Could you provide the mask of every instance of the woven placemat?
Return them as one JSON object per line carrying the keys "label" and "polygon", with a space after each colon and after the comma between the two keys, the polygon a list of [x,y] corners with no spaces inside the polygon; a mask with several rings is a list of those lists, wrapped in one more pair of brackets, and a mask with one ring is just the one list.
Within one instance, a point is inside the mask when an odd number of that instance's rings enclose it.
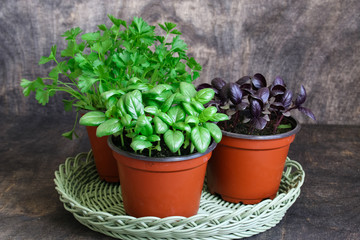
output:
{"label": "woven placemat", "polygon": [[59,170],[55,172],[55,185],[66,210],[72,213],[78,221],[93,230],[112,237],[126,240],[143,239],[153,240],[166,239],[236,239],[251,236],[265,231],[275,226],[283,217],[287,210],[295,201],[298,197],[304,180],[305,174],[300,164],[288,158],[286,164],[278,194],[274,200],[266,200],[254,205],[235,204],[226,202],[217,196],[209,194],[205,183],[202,193],[199,211],[197,215],[188,218],[176,216],[164,218],[150,217],[137,218],[126,215],[123,207],[120,184],[107,183],[99,179],[93,159],[92,150],[88,153],[81,153],[74,157],[67,158],[64,164],[59,165]]}

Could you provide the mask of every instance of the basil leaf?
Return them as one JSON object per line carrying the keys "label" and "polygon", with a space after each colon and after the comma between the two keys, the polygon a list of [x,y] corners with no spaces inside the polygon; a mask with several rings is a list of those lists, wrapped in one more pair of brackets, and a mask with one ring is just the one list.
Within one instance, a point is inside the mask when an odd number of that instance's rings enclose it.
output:
{"label": "basil leaf", "polygon": [[144,110],[145,112],[156,116],[158,114],[159,110],[157,106],[148,106],[144,108]]}
{"label": "basil leaf", "polygon": [[153,128],[150,122],[146,116],[145,115],[141,115],[137,120],[136,126],[135,128],[135,132],[141,132],[143,135],[148,136],[152,135],[153,133]]}
{"label": "basil leaf", "polygon": [[132,84],[127,87],[126,90],[127,91],[137,90],[146,91],[150,88],[149,87],[147,84],[142,83],[138,83],[136,84]]}
{"label": "basil leaf", "polygon": [[142,140],[146,141],[147,139],[147,137],[143,135],[138,135],[134,137],[133,140],[133,141],[136,140]]}
{"label": "basil leaf", "polygon": [[178,104],[179,103],[184,102],[189,103],[191,99],[189,96],[186,96],[180,93],[175,93],[174,103]]}
{"label": "basil leaf", "polygon": [[185,82],[181,82],[180,85],[180,93],[191,98],[195,97],[195,96],[197,92],[194,85],[190,83]]}
{"label": "basil leaf", "polygon": [[119,132],[123,128],[120,122],[120,119],[109,119],[97,126],[96,135],[97,137],[101,137],[111,135]]}
{"label": "basil leaf", "polygon": [[194,116],[198,116],[199,114],[189,103],[183,102],[182,105],[185,111],[188,115]]}
{"label": "basil leaf", "polygon": [[229,120],[229,116],[225,114],[221,113],[216,113],[208,120],[215,122],[223,121],[228,120]]}
{"label": "basil leaf", "polygon": [[144,140],[140,140],[141,139],[137,140],[133,140],[131,144],[130,145],[131,148],[135,151],[142,150],[148,148],[152,146],[151,142]]}
{"label": "basil leaf", "polygon": [[127,112],[133,119],[137,119],[140,115],[144,114],[144,106],[142,103],[141,98],[141,94],[140,92],[140,96],[136,93],[140,91],[136,91],[128,93],[125,95],[124,102],[125,108],[127,111]]}
{"label": "basil leaf", "polygon": [[174,123],[172,119],[168,114],[161,112],[160,112],[158,116],[161,120],[167,124],[167,125],[172,126]]}
{"label": "basil leaf", "polygon": [[210,145],[211,140],[211,136],[209,130],[203,127],[199,126],[194,128],[193,127],[191,134],[191,139],[192,143],[195,147],[198,152],[203,153],[207,150],[209,145]]}
{"label": "basil leaf", "polygon": [[131,125],[132,119],[130,115],[128,114],[126,114],[121,117],[121,121],[122,125],[126,127],[130,127]]}
{"label": "basil leaf", "polygon": [[215,93],[213,89],[209,88],[205,88],[203,89],[202,89],[196,93],[195,99],[202,104],[206,104],[207,103],[214,98]]}
{"label": "basil leaf", "polygon": [[220,142],[222,138],[222,134],[221,130],[216,124],[212,123],[204,123],[204,127],[209,130],[210,133],[212,137],[215,141],[215,142],[219,143]]}
{"label": "basil leaf", "polygon": [[120,99],[118,101],[116,105],[118,109],[119,109],[122,116],[126,115],[127,113],[126,108],[125,110],[124,98],[125,100],[125,95],[122,95]]}
{"label": "basil leaf", "polygon": [[119,89],[112,89],[114,90],[110,90],[102,93],[101,96],[104,100],[108,100],[111,97],[115,95],[121,95],[125,94],[125,92]]}
{"label": "basil leaf", "polygon": [[176,122],[175,124],[174,122],[173,128],[174,128],[178,130],[189,132],[191,132],[191,128],[189,124],[187,124],[184,122]]}
{"label": "basil leaf", "polygon": [[162,139],[157,135],[150,135],[152,136],[148,136],[147,139],[148,141],[153,142],[159,141]]}
{"label": "basil leaf", "polygon": [[106,118],[105,113],[98,111],[92,111],[85,114],[80,118],[79,122],[81,125],[88,126],[98,126],[106,120]]}
{"label": "basil leaf", "polygon": [[184,141],[184,135],[179,131],[168,130],[164,135],[164,140],[166,145],[167,145],[171,152],[175,153],[176,152],[179,150]]}
{"label": "basil leaf", "polygon": [[112,116],[115,116],[117,112],[116,108],[117,107],[113,105],[111,106],[107,105],[107,109],[105,113],[106,118],[112,118]]}
{"label": "basil leaf", "polygon": [[130,93],[130,94],[137,98],[139,102],[142,102],[142,94],[139,90],[135,90]]}
{"label": "basil leaf", "polygon": [[149,100],[145,98],[144,101],[145,105],[148,106],[154,106],[158,108],[159,108],[161,107],[161,103],[155,100],[151,100],[151,99]]}
{"label": "basil leaf", "polygon": [[154,120],[154,124],[155,132],[158,134],[163,134],[169,129],[167,124],[163,122],[160,118],[156,116],[155,118],[154,116],[153,122]]}
{"label": "basil leaf", "polygon": [[202,122],[206,122],[212,118],[217,112],[217,108],[213,106],[209,106],[211,107],[208,107],[201,112],[199,116],[199,121]]}
{"label": "basil leaf", "polygon": [[166,84],[160,84],[156,86],[149,91],[147,92],[150,93],[157,95],[160,95],[163,91],[170,90],[173,88],[170,85]]}
{"label": "basil leaf", "polygon": [[111,97],[107,100],[105,106],[106,104],[106,108],[108,108],[108,109],[114,106],[114,108],[117,102],[117,98],[113,96],[114,97]]}
{"label": "basil leaf", "polygon": [[170,109],[167,113],[170,118],[172,118],[172,120],[174,123],[184,121],[185,119],[186,114],[185,113],[183,109],[178,105],[175,106],[171,108]]}
{"label": "basil leaf", "polygon": [[177,94],[174,94],[170,95],[162,105],[161,107],[161,111],[163,112],[167,112],[170,108],[172,105],[174,101],[175,95]]}
{"label": "basil leaf", "polygon": [[199,113],[201,113],[205,108],[203,104],[198,101],[194,100],[191,101],[191,106]]}
{"label": "basil leaf", "polygon": [[185,120],[186,125],[187,124],[190,124],[194,126],[197,126],[199,123],[199,118],[195,116],[187,116]]}

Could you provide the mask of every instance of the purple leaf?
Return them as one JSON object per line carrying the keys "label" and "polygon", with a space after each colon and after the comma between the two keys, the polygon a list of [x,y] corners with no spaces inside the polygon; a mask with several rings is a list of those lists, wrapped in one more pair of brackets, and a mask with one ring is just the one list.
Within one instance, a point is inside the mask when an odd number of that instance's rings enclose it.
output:
{"label": "purple leaf", "polygon": [[310,109],[303,107],[298,107],[298,110],[309,117],[316,121],[316,119],[314,115]]}
{"label": "purple leaf", "polygon": [[212,84],[214,88],[218,89],[220,91],[226,84],[226,82],[221,78],[215,78],[211,81],[211,85]]}
{"label": "purple leaf", "polygon": [[251,94],[255,93],[254,92],[253,88],[252,90],[252,85],[248,83],[240,85],[240,89],[243,90],[244,95]]}
{"label": "purple leaf", "polygon": [[272,84],[274,86],[279,86],[277,85],[285,87],[285,84],[283,80],[278,75],[278,78],[277,76]]}
{"label": "purple leaf", "polygon": [[219,96],[222,101],[224,101],[228,100],[229,96],[229,93],[230,85],[231,84],[227,83],[219,90]]}
{"label": "purple leaf", "polygon": [[257,99],[261,101],[264,105],[268,100],[270,95],[269,89],[266,87],[262,87],[264,88],[260,88],[253,96],[252,94],[252,97]]}
{"label": "purple leaf", "polygon": [[198,85],[196,89],[198,91],[205,88],[214,88],[208,83],[203,83],[199,85]]}
{"label": "purple leaf", "polygon": [[260,130],[264,129],[267,123],[267,121],[262,117],[257,117],[259,118],[254,118],[252,119],[252,123],[256,129]]}
{"label": "purple leaf", "polygon": [[240,85],[247,83],[251,80],[251,77],[249,76],[245,76],[241,78],[236,82],[236,83]]}
{"label": "purple leaf", "polygon": [[210,100],[207,104],[203,105],[206,107],[210,106],[214,106],[218,108],[219,108],[218,104],[219,106],[219,102],[215,100]]}
{"label": "purple leaf", "polygon": [[284,105],[280,102],[275,102],[271,104],[270,107],[272,109],[281,110],[285,110],[285,109]]}
{"label": "purple leaf", "polygon": [[283,105],[286,108],[284,109],[288,109],[291,105],[292,101],[292,97],[293,95],[291,90],[286,90],[283,96],[282,95],[282,99],[281,101]]}
{"label": "purple leaf", "polygon": [[236,111],[241,111],[245,110],[248,106],[249,104],[245,102],[241,102],[240,104],[236,105]]}
{"label": "purple leaf", "polygon": [[241,103],[242,97],[242,92],[238,84],[234,83],[230,83],[229,86],[229,97],[231,102],[235,105]]}
{"label": "purple leaf", "polygon": [[217,93],[218,95],[218,90],[211,85],[207,83],[203,83],[199,85],[198,85],[196,89],[198,91],[202,89],[209,88],[213,89],[216,95]]}
{"label": "purple leaf", "polygon": [[251,115],[255,118],[256,118],[260,117],[262,110],[261,105],[259,101],[255,99],[253,99],[252,101],[251,99],[250,105],[250,109]]}
{"label": "purple leaf", "polygon": [[271,96],[275,96],[280,95],[285,93],[286,89],[284,86],[278,85],[273,86],[273,84],[270,89],[271,95]]}
{"label": "purple leaf", "polygon": [[265,87],[266,87],[267,83],[266,85],[266,80],[264,76],[262,74],[258,73],[254,75],[252,79],[252,83],[255,88],[255,89],[259,89]]}
{"label": "purple leaf", "polygon": [[295,101],[295,105],[299,107],[300,106],[305,102],[306,98],[306,91],[303,85],[301,85],[300,92],[300,93],[297,97]]}
{"label": "purple leaf", "polygon": [[270,120],[270,119],[269,115],[264,115],[262,118],[266,120],[268,123]]}

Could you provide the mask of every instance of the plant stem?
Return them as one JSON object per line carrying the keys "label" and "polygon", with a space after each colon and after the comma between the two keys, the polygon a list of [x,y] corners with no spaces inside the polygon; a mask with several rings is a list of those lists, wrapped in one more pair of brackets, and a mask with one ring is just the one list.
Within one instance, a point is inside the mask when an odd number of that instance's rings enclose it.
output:
{"label": "plant stem", "polygon": [[281,122],[284,116],[285,115],[281,115],[277,122],[274,124],[274,128],[273,133],[275,134],[277,130],[277,129]]}
{"label": "plant stem", "polygon": [[122,147],[124,147],[124,143],[123,132],[121,132],[120,136]]}

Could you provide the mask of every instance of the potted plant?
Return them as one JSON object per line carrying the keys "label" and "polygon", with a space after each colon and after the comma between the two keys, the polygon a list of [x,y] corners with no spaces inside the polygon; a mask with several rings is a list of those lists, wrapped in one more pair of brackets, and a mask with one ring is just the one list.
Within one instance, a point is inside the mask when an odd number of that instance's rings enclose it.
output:
{"label": "potted plant", "polygon": [[296,134],[300,129],[300,123],[290,116],[290,112],[296,109],[315,120],[314,114],[308,109],[302,106],[306,99],[305,87],[301,86],[299,95],[293,101],[293,92],[287,89],[283,80],[279,76],[268,86],[264,76],[258,73],[251,77],[246,75],[235,82],[226,83],[222,78],[214,78],[210,84],[205,83],[198,86],[198,89],[209,88],[216,90],[216,96],[210,103],[229,116],[230,120],[219,123],[219,127],[222,129],[223,137],[209,162],[207,172],[207,181],[210,192],[220,194],[224,200],[236,203],[241,202],[245,204],[255,204],[266,198],[272,199],[276,196],[279,186],[290,144],[294,139]]}
{"label": "potted plant", "polygon": [[[164,217],[176,215],[188,217],[197,213],[199,206],[202,188],[205,175],[207,162],[217,142],[221,140],[222,134],[220,128],[214,123],[228,119],[227,114],[217,113],[217,108],[213,106],[204,107],[213,97],[215,93],[212,89],[203,89],[197,92],[193,83],[180,82],[178,87],[171,84],[157,84],[145,83],[138,79],[132,90],[125,93],[111,91],[103,93],[106,98],[116,98],[106,112],[92,111],[81,117],[80,123],[86,125],[98,125],[96,133],[98,137],[113,135],[107,139],[117,161],[124,206],[126,213],[135,217],[150,216]],[[142,83],[149,87],[137,90],[135,86],[143,86]]]}
{"label": "potted plant", "polygon": [[[81,114],[94,110],[105,112],[112,104],[114,99],[110,97],[103,97],[104,93],[110,90],[121,92],[128,91],[132,88],[140,89],[148,87],[143,83],[136,83],[136,79],[140,79],[145,82],[156,83],[173,82],[176,86],[181,80],[190,82],[198,78],[201,67],[195,60],[186,55],[187,44],[178,36],[182,33],[175,28],[176,24],[172,23],[158,24],[167,33],[163,36],[155,34],[155,27],[150,25],[140,18],[135,17],[129,25],[126,21],[107,15],[113,24],[110,28],[103,24],[98,26],[99,31],[81,34],[82,30],[77,27],[65,32],[62,36],[67,40],[67,48],[61,51],[61,61],[57,54],[57,45],[52,46],[49,57],[41,57],[39,64],[52,62],[54,66],[47,77],[39,78],[33,81],[22,79],[20,84],[24,89],[23,93],[27,97],[32,91],[36,93],[35,97],[40,104],[45,105],[49,102],[49,98],[53,96],[58,92],[66,92],[70,97],[63,100],[66,111],[75,108]],[[101,178],[111,182],[119,181],[116,163],[107,144],[107,137],[96,138],[96,126],[87,126],[88,133],[98,172]],[[71,139],[76,135],[75,129],[78,117],[77,116],[72,130],[62,135]]]}

